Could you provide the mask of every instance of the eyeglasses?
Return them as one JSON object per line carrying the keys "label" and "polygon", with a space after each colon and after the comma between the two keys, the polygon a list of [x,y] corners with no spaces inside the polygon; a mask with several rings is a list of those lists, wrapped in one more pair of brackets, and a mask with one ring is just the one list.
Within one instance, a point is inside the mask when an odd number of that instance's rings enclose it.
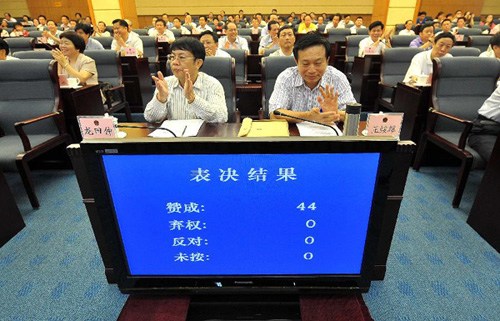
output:
{"label": "eyeglasses", "polygon": [[188,60],[189,59],[197,59],[193,56],[188,56],[180,55],[178,56],[173,54],[169,54],[167,57],[168,62],[172,63],[173,61],[177,59],[178,61],[182,63]]}

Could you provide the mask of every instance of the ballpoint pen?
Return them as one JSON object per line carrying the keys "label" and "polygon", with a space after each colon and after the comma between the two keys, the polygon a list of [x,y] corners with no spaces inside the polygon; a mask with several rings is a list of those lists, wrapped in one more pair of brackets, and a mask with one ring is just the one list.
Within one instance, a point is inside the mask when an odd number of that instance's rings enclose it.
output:
{"label": "ballpoint pen", "polygon": [[181,133],[181,137],[184,137],[185,131],[186,133],[187,126],[188,125],[186,125],[183,130],[182,135]]}

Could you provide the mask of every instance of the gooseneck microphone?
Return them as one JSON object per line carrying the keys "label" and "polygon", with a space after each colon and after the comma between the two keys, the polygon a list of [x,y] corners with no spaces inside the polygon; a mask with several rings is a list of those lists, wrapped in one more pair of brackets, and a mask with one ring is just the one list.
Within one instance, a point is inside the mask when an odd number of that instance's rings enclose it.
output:
{"label": "gooseneck microphone", "polygon": [[118,128],[129,128],[144,129],[148,129],[157,130],[157,129],[161,130],[165,130],[169,132],[175,137],[177,137],[177,135],[171,130],[167,128],[158,127],[148,126],[140,126],[122,125],[117,125]]}
{"label": "gooseneck microphone", "polygon": [[282,116],[303,121],[312,123],[320,125],[325,126],[332,129],[336,134],[338,136],[340,136],[338,129],[333,126],[329,125],[323,123],[308,119],[290,115],[279,111],[280,110],[275,110],[274,109],[273,114],[277,116]]}

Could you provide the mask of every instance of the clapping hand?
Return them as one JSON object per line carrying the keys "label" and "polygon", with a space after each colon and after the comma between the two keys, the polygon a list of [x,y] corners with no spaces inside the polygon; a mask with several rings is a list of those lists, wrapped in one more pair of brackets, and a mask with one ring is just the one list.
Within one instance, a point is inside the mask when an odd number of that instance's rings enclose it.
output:
{"label": "clapping hand", "polygon": [[161,102],[164,103],[167,101],[169,93],[168,87],[163,75],[161,72],[158,72],[157,77],[156,76],[152,76],[152,78],[158,91],[157,95],[157,99]]}

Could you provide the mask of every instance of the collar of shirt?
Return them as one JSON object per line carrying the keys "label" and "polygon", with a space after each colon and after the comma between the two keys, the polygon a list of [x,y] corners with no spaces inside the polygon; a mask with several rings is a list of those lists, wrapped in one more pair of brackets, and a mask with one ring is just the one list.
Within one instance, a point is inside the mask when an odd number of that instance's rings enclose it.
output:
{"label": "collar of shirt", "polygon": [[[203,87],[203,77],[204,77],[202,72],[198,72],[198,75],[196,80],[193,84],[193,89],[201,90]],[[179,79],[173,75],[174,79],[172,84],[172,88],[176,88],[178,87],[182,89],[183,91],[183,87],[180,84]]]}

